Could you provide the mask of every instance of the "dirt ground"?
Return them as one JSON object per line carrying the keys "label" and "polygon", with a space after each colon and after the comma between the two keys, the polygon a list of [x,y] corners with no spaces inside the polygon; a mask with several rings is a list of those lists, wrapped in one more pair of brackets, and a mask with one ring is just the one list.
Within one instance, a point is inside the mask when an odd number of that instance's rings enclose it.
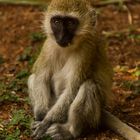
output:
{"label": "dirt ground", "polygon": [[[108,46],[108,55],[111,62],[114,68],[114,81],[112,90],[114,97],[112,103],[110,104],[111,108],[111,112],[129,125],[135,129],[140,132],[140,16],[139,12],[140,8],[140,3],[131,3],[125,6],[111,5],[106,6],[97,8],[99,14],[98,23],[97,27],[102,33],[106,38]],[[29,66],[29,58],[34,56],[32,55],[38,51],[44,40],[44,36],[42,35],[41,22],[43,18],[42,12],[44,8],[40,7],[24,6],[0,5],[0,87],[2,83],[7,86],[17,77],[20,79],[24,75],[28,74],[27,72],[22,75],[18,75],[23,70],[30,71],[32,63]],[[25,100],[28,96],[27,91],[27,87],[25,82],[17,85],[21,87],[18,90],[12,89],[11,96],[16,96],[20,98],[18,102],[5,99],[3,100],[0,99],[0,129],[2,135],[5,126],[9,123],[12,118],[12,111],[17,110],[24,109],[27,114],[31,115],[31,109],[29,105]],[[93,135],[94,131],[80,140],[123,140],[123,138],[115,134],[109,130],[102,130],[97,133]],[[32,140],[29,136],[25,134],[20,134],[19,139],[24,140]],[[8,92],[4,92],[9,88],[2,87],[0,93],[0,98],[4,96]],[[11,129],[20,128],[18,125],[15,127]],[[12,132],[10,127],[8,129],[9,133]],[[29,54],[26,50],[30,49]]]}

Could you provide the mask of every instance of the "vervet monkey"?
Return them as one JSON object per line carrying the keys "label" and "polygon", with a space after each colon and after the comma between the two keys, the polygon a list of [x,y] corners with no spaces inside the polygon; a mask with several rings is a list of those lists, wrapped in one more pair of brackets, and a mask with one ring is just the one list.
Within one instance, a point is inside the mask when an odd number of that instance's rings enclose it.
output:
{"label": "vervet monkey", "polygon": [[38,139],[48,134],[53,140],[70,140],[79,137],[86,128],[97,128],[102,123],[129,140],[140,140],[140,134],[125,124],[105,110],[105,107],[111,95],[112,78],[113,74],[112,69],[108,61],[104,47],[105,45],[102,41],[101,36],[96,31],[96,13],[95,11],[86,0],[52,0],[45,15],[44,25],[47,38],[39,56],[33,67],[32,75],[28,79],[29,94],[33,108],[35,120],[32,126],[33,132],[33,138]]}

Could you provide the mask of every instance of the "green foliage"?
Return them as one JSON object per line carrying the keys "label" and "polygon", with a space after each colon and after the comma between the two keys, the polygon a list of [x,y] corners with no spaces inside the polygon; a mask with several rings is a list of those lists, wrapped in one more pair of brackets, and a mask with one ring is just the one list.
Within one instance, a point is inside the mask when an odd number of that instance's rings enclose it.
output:
{"label": "green foliage", "polygon": [[29,74],[28,70],[21,70],[16,76],[17,79],[21,79],[26,77],[30,75]]}
{"label": "green foliage", "polygon": [[[22,62],[27,61],[30,67],[32,66],[36,59],[39,54],[41,47],[40,46],[36,46],[32,47],[34,46],[28,46],[30,47],[26,47],[22,54],[18,57],[18,61]],[[30,39],[34,45],[34,43],[39,43],[43,42],[46,38],[46,37],[43,33],[39,32],[35,32],[31,33],[29,37],[30,37]]]}
{"label": "green foliage", "polygon": [[125,66],[117,65],[118,66],[114,67],[114,71],[117,72],[127,72],[129,68],[127,67],[129,66]]}
{"label": "green foliage", "polygon": [[27,128],[27,130],[30,126],[29,122],[31,121],[29,115],[28,116],[24,110],[19,110],[17,111],[13,111],[12,119],[10,123],[8,124],[11,126],[15,125],[19,125],[19,124],[23,127]]}
{"label": "green foliage", "polygon": [[0,82],[0,92],[1,90],[0,95],[0,104],[2,104],[4,102],[18,102],[18,98],[19,99],[17,95],[15,94],[13,93],[15,92],[10,91],[9,89],[8,91],[9,85],[4,84],[4,82]]}
{"label": "green foliage", "polygon": [[[16,91],[17,92],[20,91],[24,93],[24,92],[28,90],[24,89],[27,88],[26,83],[27,83],[27,79],[29,75],[29,74],[28,70],[24,69],[26,70],[21,70],[16,76],[15,78],[11,79],[11,82],[10,80],[8,84],[7,84],[3,82],[0,82],[0,92],[1,90],[0,95],[1,96],[5,97],[5,99],[8,98],[16,96]],[[14,97],[16,98],[18,97]]]}
{"label": "green foliage", "polygon": [[22,62],[27,61],[30,67],[32,66],[36,59],[40,51],[41,47],[40,46],[36,47],[29,46],[31,47],[27,47],[22,54],[18,57],[18,61]]}
{"label": "green foliage", "polygon": [[[135,41],[135,44],[140,45],[140,34],[136,33],[138,34],[132,34],[128,37],[131,39]],[[139,46],[138,45],[138,47],[139,47]]]}
{"label": "green foliage", "polygon": [[28,48],[25,48],[24,52],[19,56],[18,60],[22,62],[25,61],[29,61],[31,59],[32,49],[34,48],[30,47],[26,47]]}
{"label": "green foliage", "polygon": [[19,128],[15,129],[14,133],[10,134],[6,136],[5,140],[19,140],[20,133],[21,133],[19,129],[17,129]]}
{"label": "green foliage", "polygon": [[0,64],[4,63],[4,59],[0,54]]}
{"label": "green foliage", "polygon": [[5,127],[3,131],[0,131],[0,139],[3,140],[19,140],[21,135],[24,135],[29,136],[30,134],[30,126],[31,120],[32,122],[31,116],[27,115],[25,111],[23,110],[19,110],[17,111],[13,111],[12,115],[12,119],[11,120]]}
{"label": "green foliage", "polygon": [[[23,135],[30,136],[31,134],[30,127],[30,123],[31,125],[32,120],[31,116],[27,114],[26,113],[24,110],[15,110],[17,111],[13,111],[12,115],[12,119],[11,120],[8,124],[3,131],[0,131],[0,140],[19,140],[21,135]],[[47,136],[46,136],[41,139],[42,140],[51,140],[51,138]]]}
{"label": "green foliage", "polygon": [[2,94],[0,97],[0,103],[7,102],[18,102],[19,101],[19,97],[18,96],[11,93],[5,93],[7,94]]}
{"label": "green foliage", "polygon": [[[27,47],[21,56],[19,56],[18,61],[22,62],[26,61],[28,64],[29,68],[27,67],[26,69],[22,69],[13,77],[7,82],[6,81],[8,80],[3,80],[3,82],[0,81],[0,105],[5,104],[10,104],[14,103],[19,110],[17,110],[13,112],[11,117],[11,121],[9,122],[8,123],[3,120],[0,120],[0,125],[2,124],[3,127],[0,126],[0,140],[17,140],[21,139],[22,136],[30,137],[30,125],[32,118],[28,113],[28,115],[26,114],[27,110],[25,111],[20,109],[23,104],[26,106],[29,104],[29,100],[28,95],[26,98],[25,95],[22,93],[27,93],[27,79],[30,73],[29,74],[29,69],[32,65],[36,59],[40,50],[41,47]],[[47,137],[43,139],[45,139],[46,140],[51,140]]]}
{"label": "green foliage", "polygon": [[128,37],[132,39],[136,39],[140,40],[140,35],[138,34],[132,34]]}
{"label": "green foliage", "polygon": [[[0,91],[5,91],[6,87],[7,86],[3,83],[5,82],[0,81]],[[2,93],[3,92],[0,92],[0,96]]]}
{"label": "green foliage", "polygon": [[138,70],[133,74],[138,77],[140,76],[140,70]]}
{"label": "green foliage", "polygon": [[134,91],[132,92],[135,94],[140,94],[140,80],[136,80],[138,81],[127,81],[123,82],[122,87],[127,89],[128,90]]}
{"label": "green foliage", "polygon": [[36,42],[43,41],[46,37],[43,33],[39,32],[35,32],[33,33],[32,33],[30,37],[33,42]]}
{"label": "green foliage", "polygon": [[27,79],[29,74],[28,70],[21,70],[16,76],[15,78],[8,82],[10,83],[7,84],[3,82],[0,82],[0,104],[4,103],[5,102],[16,102],[14,103],[20,102],[19,93],[27,93],[27,85],[26,87]]}
{"label": "green foliage", "polygon": [[132,74],[137,77],[140,77],[140,66],[137,66],[135,69],[135,70]]}

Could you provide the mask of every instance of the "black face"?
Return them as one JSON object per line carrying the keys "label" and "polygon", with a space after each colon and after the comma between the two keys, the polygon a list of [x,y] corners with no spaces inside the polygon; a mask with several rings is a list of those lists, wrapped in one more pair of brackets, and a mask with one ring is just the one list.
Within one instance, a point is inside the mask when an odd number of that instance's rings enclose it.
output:
{"label": "black face", "polygon": [[51,18],[51,27],[53,31],[56,41],[61,47],[65,47],[68,46],[69,43],[71,43],[77,29],[79,24],[79,22],[77,18],[75,18],[67,16],[55,16]]}

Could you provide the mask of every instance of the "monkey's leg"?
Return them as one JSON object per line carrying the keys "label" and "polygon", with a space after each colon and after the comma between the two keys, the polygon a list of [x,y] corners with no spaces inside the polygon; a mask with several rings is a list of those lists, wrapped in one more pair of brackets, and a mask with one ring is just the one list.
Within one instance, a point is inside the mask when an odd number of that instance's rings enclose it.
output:
{"label": "monkey's leg", "polygon": [[[43,72],[39,75],[32,74],[29,78],[28,81],[29,95],[33,109],[34,115],[36,121],[42,121],[44,118],[46,114],[49,109],[50,105],[51,94],[50,85],[45,78],[46,78],[46,76],[45,72]],[[52,102],[54,101],[52,100],[51,100]]]}
{"label": "monkey's leg", "polygon": [[103,122],[107,127],[115,132],[116,132],[128,140],[140,140],[140,133],[139,133],[132,128],[128,126],[128,125],[124,123],[116,117],[110,113],[105,110],[103,110],[103,118],[102,116]]}
{"label": "monkey's leg", "polygon": [[[56,102],[49,111],[45,117],[44,120],[34,126],[35,131],[34,131],[32,136],[36,139],[39,139],[45,135],[45,133],[49,127],[53,124],[58,122],[59,123],[63,123],[67,120],[68,112],[69,109],[71,104],[73,101],[77,93],[74,89],[74,92],[70,87],[65,89],[64,93],[62,93]],[[72,88],[77,90],[79,89],[77,88]]]}
{"label": "monkey's leg", "polygon": [[54,139],[52,140],[67,140],[75,138],[79,136],[87,126],[91,125],[91,127],[97,127],[100,121],[100,115],[101,111],[100,108],[100,104],[99,100],[97,96],[96,89],[96,85],[91,81],[86,81],[86,82],[82,84],[76,97],[70,107],[68,118],[68,120],[66,124],[62,124],[58,123],[59,124],[54,124],[48,129],[46,133]]}
{"label": "monkey's leg", "polygon": [[[35,131],[34,131],[32,136],[36,139],[39,139],[44,136],[45,133],[50,126],[55,123],[63,123],[67,120],[68,112],[69,109],[71,104],[75,98],[79,89],[80,85],[78,82],[78,80],[76,81],[75,78],[73,82],[73,80],[69,80],[69,82],[66,87],[62,94],[59,97],[56,102],[51,108],[43,120],[34,126]],[[75,81],[77,82],[76,84]]]}

